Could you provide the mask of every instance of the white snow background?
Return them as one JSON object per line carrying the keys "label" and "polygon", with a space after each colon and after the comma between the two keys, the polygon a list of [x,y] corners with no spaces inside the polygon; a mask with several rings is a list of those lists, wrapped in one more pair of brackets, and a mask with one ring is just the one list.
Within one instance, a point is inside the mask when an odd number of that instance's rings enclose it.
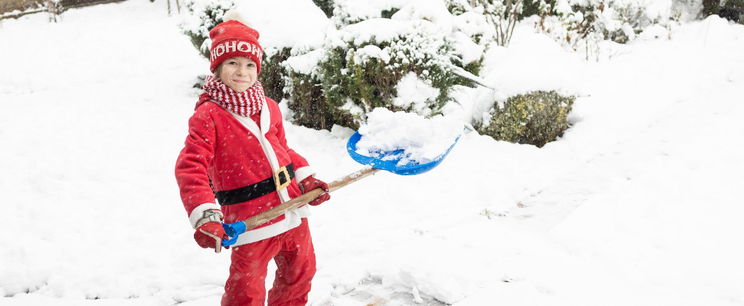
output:
{"label": "white snow background", "polygon": [[[580,95],[570,116],[573,125],[562,138],[541,148],[502,142],[472,132],[465,134],[447,158],[434,170],[414,177],[381,173],[332,193],[332,200],[314,208],[310,222],[319,263],[309,300],[311,305],[744,305],[744,119],[744,27],[713,17],[680,25],[659,40],[647,35],[629,45],[607,47],[600,62],[587,62],[524,25],[518,29],[510,47],[489,49],[481,76],[499,90],[461,89],[458,93],[459,106],[448,107],[447,115],[459,118],[479,117],[485,98],[550,88]],[[48,23],[46,14],[37,14],[0,22],[0,189],[2,196],[0,227],[0,305],[218,305],[229,262],[229,251],[218,254],[197,247],[179,197],[172,169],[184,139],[198,91],[191,87],[208,66],[177,27],[180,18],[166,16],[164,1],[132,0],[64,12],[62,23]],[[320,178],[330,181],[361,168],[344,151],[351,130],[316,131],[286,123],[289,143],[312,163]],[[303,27],[297,21],[277,19],[280,33]],[[261,13],[272,14],[270,0],[255,2]]]}

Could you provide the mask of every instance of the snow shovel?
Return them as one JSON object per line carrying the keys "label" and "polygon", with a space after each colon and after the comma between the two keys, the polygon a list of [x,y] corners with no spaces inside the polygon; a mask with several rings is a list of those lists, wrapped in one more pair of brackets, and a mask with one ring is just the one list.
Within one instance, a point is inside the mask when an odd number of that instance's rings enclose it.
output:
{"label": "snow shovel", "polygon": [[[384,170],[401,175],[414,175],[426,172],[440,164],[459,140],[459,135],[446,151],[431,161],[423,163],[414,162],[400,163],[400,160],[406,157],[403,150],[375,152],[375,157],[366,156],[356,152],[356,144],[363,136],[356,131],[348,140],[346,148],[352,159],[366,166],[329,184],[329,193],[373,174],[380,170]],[[323,189],[317,188],[291,200],[283,203],[265,212],[245,220],[229,224],[223,224],[226,234],[231,238],[222,240],[222,246],[229,246],[235,244],[239,235],[281,215],[292,209],[302,206],[313,200],[323,193]],[[215,248],[217,253],[221,248]]]}

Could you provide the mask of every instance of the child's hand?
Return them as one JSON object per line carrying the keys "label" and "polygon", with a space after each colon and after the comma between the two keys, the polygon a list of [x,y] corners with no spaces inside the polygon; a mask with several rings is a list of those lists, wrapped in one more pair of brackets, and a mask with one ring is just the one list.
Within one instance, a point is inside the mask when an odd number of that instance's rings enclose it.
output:
{"label": "child's hand", "polygon": [[318,205],[330,199],[329,188],[328,184],[318,179],[313,176],[309,176],[303,180],[299,183],[300,188],[303,194],[315,189],[320,188],[326,192],[321,194],[316,198],[308,203],[313,206]]}
{"label": "child's hand", "polygon": [[222,239],[228,238],[223,228],[221,223],[217,222],[208,222],[203,224],[197,228],[194,234],[194,238],[198,245],[204,248],[214,248],[215,250],[222,248]]}

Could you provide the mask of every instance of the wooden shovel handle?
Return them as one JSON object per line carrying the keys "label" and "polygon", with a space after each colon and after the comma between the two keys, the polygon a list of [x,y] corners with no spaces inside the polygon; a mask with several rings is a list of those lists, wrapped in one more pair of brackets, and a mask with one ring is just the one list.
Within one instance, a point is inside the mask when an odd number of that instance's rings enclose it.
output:
{"label": "wooden shovel handle", "polygon": [[[288,211],[302,206],[315,199],[325,191],[319,188],[317,188],[291,200],[283,203],[263,213],[242,221],[246,224],[246,229],[249,230],[282,215]],[[368,176],[375,174],[379,169],[372,168],[371,166],[367,166],[364,168],[354,172],[330,183],[329,186],[329,192],[332,192],[347,185],[357,181]]]}

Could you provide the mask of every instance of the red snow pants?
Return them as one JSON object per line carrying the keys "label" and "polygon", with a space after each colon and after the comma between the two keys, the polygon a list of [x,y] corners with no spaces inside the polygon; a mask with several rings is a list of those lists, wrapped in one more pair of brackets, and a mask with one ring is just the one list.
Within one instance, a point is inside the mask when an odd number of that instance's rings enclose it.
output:
{"label": "red snow pants", "polygon": [[301,225],[282,234],[256,242],[239,246],[233,249],[231,257],[230,275],[225,286],[225,293],[222,298],[221,306],[253,306],[264,305],[266,290],[265,280],[269,261],[273,258],[277,266],[277,269],[273,286],[268,295],[268,305],[274,306],[285,305],[306,305],[311,286],[311,282],[316,270],[314,250],[306,217],[303,219]]}

